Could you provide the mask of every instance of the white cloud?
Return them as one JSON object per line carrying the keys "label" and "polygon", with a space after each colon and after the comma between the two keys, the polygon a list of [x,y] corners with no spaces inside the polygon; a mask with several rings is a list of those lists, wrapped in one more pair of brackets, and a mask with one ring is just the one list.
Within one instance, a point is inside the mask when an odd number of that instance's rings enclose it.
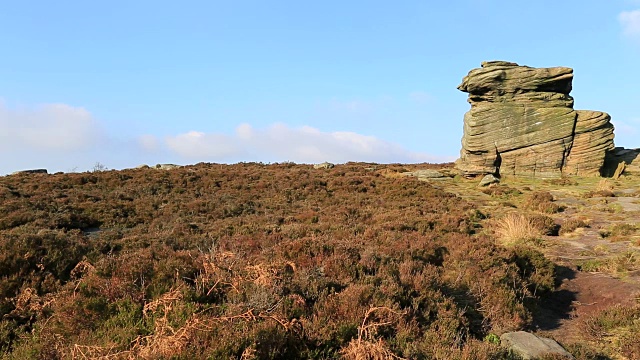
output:
{"label": "white cloud", "polygon": [[634,10],[632,11],[624,11],[619,14],[618,19],[623,28],[623,33],[630,37],[640,37],[640,10]]}
{"label": "white cloud", "polygon": [[88,148],[99,138],[100,134],[97,123],[88,111],[79,107],[74,107],[64,104],[47,104],[32,108],[9,108],[4,103],[0,103],[0,151],[10,150],[15,153],[25,149],[32,151],[56,151],[67,152],[81,150]]}
{"label": "white cloud", "polygon": [[248,124],[240,124],[233,135],[227,135],[216,133],[205,133],[194,131],[166,138],[165,143],[168,148],[181,156],[192,160],[229,162],[241,157],[245,160],[266,161],[293,161],[301,163],[312,163],[326,161],[338,162],[357,161],[366,161],[383,163],[392,162],[436,162],[447,161],[451,159],[438,158],[422,153],[409,151],[400,145],[384,141],[375,137],[345,131],[327,132],[308,126],[293,128],[281,123],[277,123],[263,129],[257,129]]}
{"label": "white cloud", "polygon": [[203,156],[213,158],[224,158],[240,154],[241,152],[237,139],[220,134],[206,134],[202,132],[190,131],[190,132],[171,137],[167,137],[165,141],[170,150],[186,158],[199,158]]}

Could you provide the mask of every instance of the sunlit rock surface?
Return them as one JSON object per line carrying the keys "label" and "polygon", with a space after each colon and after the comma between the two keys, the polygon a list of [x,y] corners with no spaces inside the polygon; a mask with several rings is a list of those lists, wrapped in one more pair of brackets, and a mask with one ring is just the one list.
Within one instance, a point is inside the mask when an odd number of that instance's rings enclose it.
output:
{"label": "sunlit rock surface", "polygon": [[465,175],[479,175],[488,174],[539,177],[560,177],[563,173],[577,175],[599,175],[607,152],[613,148],[613,128],[608,114],[594,111],[574,111],[573,99],[569,94],[572,88],[573,70],[566,67],[534,68],[503,61],[482,62],[482,67],[470,71],[457,89],[469,93],[471,108],[464,116],[464,131],[461,154],[455,165]]}

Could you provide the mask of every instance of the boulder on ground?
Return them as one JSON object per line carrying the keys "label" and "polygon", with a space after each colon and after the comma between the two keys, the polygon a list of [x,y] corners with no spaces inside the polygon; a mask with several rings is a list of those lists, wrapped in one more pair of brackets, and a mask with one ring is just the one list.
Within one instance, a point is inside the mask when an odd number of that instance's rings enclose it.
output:
{"label": "boulder on ground", "polygon": [[169,170],[178,168],[182,167],[180,165],[172,164],[158,164],[154,167],[157,169],[164,170]]}
{"label": "boulder on ground", "polygon": [[521,331],[502,334],[501,338],[501,344],[510,349],[517,354],[523,359],[537,359],[544,356],[555,356],[554,358],[576,359],[574,357],[555,341],[551,339],[537,336],[531,333]]}
{"label": "boulder on ground", "polygon": [[436,170],[428,169],[424,169],[422,170],[417,170],[415,171],[402,173],[402,175],[406,176],[415,177],[419,179],[420,180],[439,179],[443,179],[447,178],[444,174]]}
{"label": "boulder on ground", "polygon": [[500,179],[491,174],[486,174],[482,179],[479,184],[480,187],[483,187],[488,186],[492,184],[495,184],[500,182]]}
{"label": "boulder on ground", "polygon": [[323,163],[313,165],[314,169],[330,169],[334,167],[335,165],[331,163],[327,162],[323,162]]}
{"label": "boulder on ground", "polygon": [[48,174],[48,173],[47,169],[31,169],[27,170],[22,170],[13,172],[12,175],[23,174]]}

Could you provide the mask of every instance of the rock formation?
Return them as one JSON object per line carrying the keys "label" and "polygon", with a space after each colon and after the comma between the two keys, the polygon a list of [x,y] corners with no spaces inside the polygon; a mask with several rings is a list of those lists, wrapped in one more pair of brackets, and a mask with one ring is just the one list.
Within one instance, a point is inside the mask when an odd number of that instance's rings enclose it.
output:
{"label": "rock formation", "polygon": [[468,93],[471,110],[465,113],[461,155],[455,165],[465,176],[486,174],[543,177],[558,177],[564,174],[588,176],[599,175],[604,163],[606,153],[613,148],[613,126],[607,113],[592,111],[574,111],[573,99],[569,94],[572,88],[573,70],[565,67],[545,68],[533,68],[503,61],[482,62],[482,67],[470,71],[458,89]]}
{"label": "rock formation", "polygon": [[47,169],[31,169],[27,170],[22,170],[13,172],[11,175],[26,174],[48,174],[48,173]]}

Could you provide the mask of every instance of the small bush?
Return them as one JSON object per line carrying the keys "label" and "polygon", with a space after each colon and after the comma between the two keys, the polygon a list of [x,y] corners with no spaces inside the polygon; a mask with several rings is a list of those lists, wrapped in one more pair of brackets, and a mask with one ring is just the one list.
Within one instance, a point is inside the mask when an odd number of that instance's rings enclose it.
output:
{"label": "small bush", "polygon": [[523,204],[524,208],[530,210],[537,211],[549,214],[552,214],[560,212],[564,210],[564,207],[554,203],[554,199],[552,194],[546,191],[536,191],[527,195]]}
{"label": "small bush", "polygon": [[559,236],[560,225],[556,224],[553,218],[546,215],[538,214],[533,215],[528,215],[529,219],[533,226],[540,230],[541,234],[545,235],[554,236]]}
{"label": "small bush", "polygon": [[595,189],[588,192],[583,195],[584,198],[603,197],[615,197],[613,190],[613,186],[609,183],[607,179],[600,180]]}
{"label": "small bush", "polygon": [[590,191],[584,194],[583,197],[584,198],[604,197],[615,197],[615,194],[610,190],[599,190],[597,191]]}
{"label": "small bush", "polygon": [[619,305],[605,309],[594,315],[582,320],[581,325],[583,332],[594,340],[598,340],[607,336],[618,352],[626,358],[632,359],[636,359],[640,358],[640,344],[637,340],[637,334],[640,333],[640,305],[636,305],[626,306]]}
{"label": "small bush", "polygon": [[543,181],[544,183],[557,186],[574,186],[579,184],[574,180],[570,178],[566,177],[560,177],[562,178],[551,179],[547,179]]}
{"label": "small bush", "polygon": [[601,230],[599,233],[602,238],[607,238],[611,241],[620,241],[627,240],[628,237],[635,234],[638,230],[638,226],[634,224],[621,223],[619,224],[614,224],[609,228],[605,230]]}
{"label": "small bush", "polygon": [[570,219],[568,220],[567,220],[561,225],[560,230],[560,235],[562,235],[573,232],[577,229],[580,228],[586,228],[590,226],[583,220],[581,219]]}
{"label": "small bush", "polygon": [[495,186],[491,186],[481,190],[484,193],[493,197],[503,198],[507,199],[522,194],[522,192],[517,189],[509,187],[508,185],[499,185]]}
{"label": "small bush", "polygon": [[633,251],[628,251],[611,257],[586,260],[580,266],[581,271],[594,272],[603,272],[615,275],[625,274],[631,271],[635,271],[640,269],[640,253]]}

